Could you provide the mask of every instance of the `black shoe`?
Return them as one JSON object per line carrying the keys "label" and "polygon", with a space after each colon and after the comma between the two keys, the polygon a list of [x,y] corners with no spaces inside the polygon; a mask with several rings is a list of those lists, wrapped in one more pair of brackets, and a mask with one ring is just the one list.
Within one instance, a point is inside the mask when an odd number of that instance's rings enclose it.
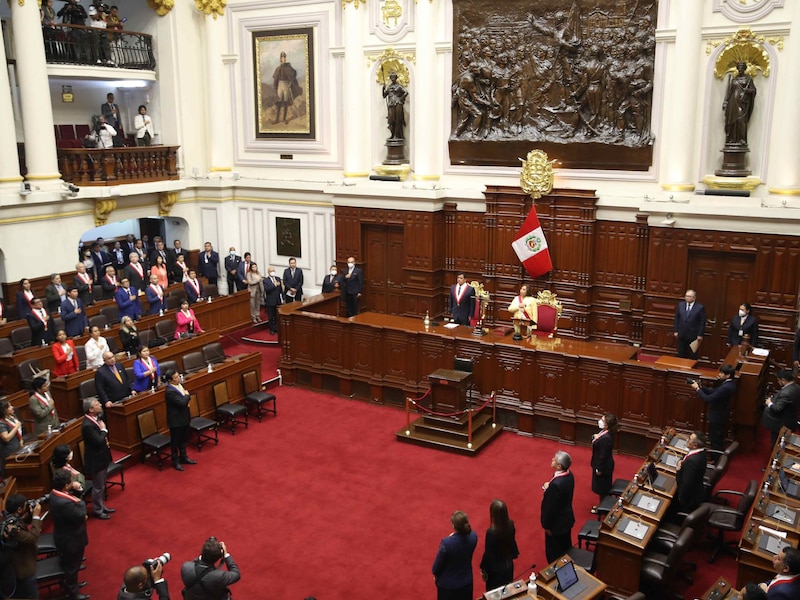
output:
{"label": "black shoe", "polygon": [[116,509],[107,507],[103,507],[103,512],[108,514],[115,513],[116,511]]}
{"label": "black shoe", "polygon": [[173,468],[179,471],[184,471],[184,469],[182,465],[181,465],[179,461],[174,461],[173,464]]}
{"label": "black shoe", "polygon": [[194,465],[192,464],[197,464],[197,461],[194,460],[187,457],[189,456],[185,456],[180,458],[180,463],[185,464]]}
{"label": "black shoe", "polygon": [[95,517],[102,520],[107,520],[111,519],[110,515],[105,513],[101,513],[99,514],[95,513]]}

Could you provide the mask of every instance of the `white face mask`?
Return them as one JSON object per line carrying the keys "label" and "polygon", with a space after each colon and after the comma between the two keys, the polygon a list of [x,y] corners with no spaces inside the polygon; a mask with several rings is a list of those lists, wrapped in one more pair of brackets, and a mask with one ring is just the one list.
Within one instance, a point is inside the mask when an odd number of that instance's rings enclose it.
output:
{"label": "white face mask", "polygon": [[335,269],[331,269],[330,274],[335,276],[337,274],[337,270]]}
{"label": "white face mask", "polygon": [[603,419],[604,418],[600,418],[597,423],[600,430],[606,429],[605,428],[605,423]]}
{"label": "white face mask", "polygon": [[739,310],[738,313],[739,316],[743,318],[746,314],[746,311],[742,310]]}
{"label": "white face mask", "polygon": [[229,255],[230,257],[234,257],[236,255],[235,251],[230,251]]}
{"label": "white face mask", "polygon": [[349,268],[350,268],[354,267],[355,263],[353,262],[349,262],[347,263]]}
{"label": "white face mask", "polygon": [[274,271],[269,271],[269,277],[274,277],[275,273]]}

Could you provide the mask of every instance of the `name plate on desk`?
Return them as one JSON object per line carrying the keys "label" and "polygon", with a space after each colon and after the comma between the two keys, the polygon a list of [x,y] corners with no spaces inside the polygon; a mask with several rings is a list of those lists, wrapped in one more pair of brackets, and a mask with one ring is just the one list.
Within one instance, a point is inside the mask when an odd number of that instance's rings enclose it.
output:
{"label": "name plate on desk", "polygon": [[507,598],[512,598],[521,596],[527,594],[527,584],[521,580],[516,581],[485,592],[483,596],[484,600],[501,600]]}

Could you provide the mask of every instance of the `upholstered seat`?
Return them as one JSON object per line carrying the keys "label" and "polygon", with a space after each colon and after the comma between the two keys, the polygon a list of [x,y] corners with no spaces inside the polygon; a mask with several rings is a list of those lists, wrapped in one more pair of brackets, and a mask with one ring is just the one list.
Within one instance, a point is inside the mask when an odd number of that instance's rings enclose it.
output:
{"label": "upholstered seat", "polygon": [[221,426],[227,423],[230,425],[232,435],[235,435],[236,427],[243,424],[247,429],[249,424],[247,409],[244,405],[236,403],[230,401],[227,388],[227,382],[223,380],[212,387],[216,409],[217,419]]}
{"label": "upholstered seat", "polygon": [[[257,418],[260,422],[265,414],[271,413],[277,416],[276,397],[274,394],[266,392],[258,380],[257,372],[254,369],[243,374],[244,399],[245,405],[249,408],[256,408],[256,414]],[[267,408],[271,402],[272,408]]]}
{"label": "upholstered seat", "polygon": [[207,364],[202,352],[196,351],[198,352],[192,352],[187,354],[182,357],[181,361],[183,365],[183,372],[188,373],[192,373],[200,371],[206,368]]}
{"label": "upholstered seat", "polygon": [[151,464],[155,464],[161,471],[163,467],[163,461],[170,458],[170,436],[168,435],[159,433],[157,428],[154,409],[150,409],[137,415],[137,419],[140,436],[142,443],[142,462],[145,463],[152,459]]}
{"label": "upholstered seat", "polygon": [[713,563],[721,552],[727,553],[734,557],[738,556],[735,549],[738,539],[725,542],[724,535],[725,531],[736,532],[741,530],[745,523],[748,514],[758,492],[758,483],[752,479],[748,484],[744,492],[732,490],[721,490],[715,494],[714,500],[728,496],[739,497],[739,502],[736,508],[732,508],[713,504],[708,521],[708,526],[717,530],[716,542],[715,547],[708,563]]}
{"label": "upholstered seat", "polygon": [[214,441],[215,445],[218,445],[218,423],[215,421],[202,416],[200,414],[197,396],[192,394],[189,401],[190,417],[190,433],[194,434],[198,451],[202,450],[203,441]]}
{"label": "upholstered seat", "polygon": [[536,322],[532,329],[532,333],[540,336],[554,337],[557,330],[558,320],[562,312],[562,303],[556,299],[556,294],[548,290],[543,290],[539,292],[534,300],[534,305],[536,309]]}

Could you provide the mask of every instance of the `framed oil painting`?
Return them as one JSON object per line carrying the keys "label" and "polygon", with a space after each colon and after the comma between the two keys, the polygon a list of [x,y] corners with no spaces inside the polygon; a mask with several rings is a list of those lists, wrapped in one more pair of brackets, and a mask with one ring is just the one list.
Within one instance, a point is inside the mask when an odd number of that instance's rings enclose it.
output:
{"label": "framed oil painting", "polygon": [[253,32],[256,122],[256,137],[264,139],[299,139],[306,140],[315,138],[313,40],[313,28],[290,29]]}

